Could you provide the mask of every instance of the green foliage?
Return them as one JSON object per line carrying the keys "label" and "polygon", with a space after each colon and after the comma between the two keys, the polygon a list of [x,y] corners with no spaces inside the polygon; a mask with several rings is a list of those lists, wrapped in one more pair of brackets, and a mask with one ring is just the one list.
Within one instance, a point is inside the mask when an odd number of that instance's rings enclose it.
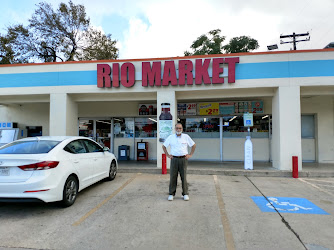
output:
{"label": "green foliage", "polygon": [[220,36],[221,29],[216,29],[208,32],[208,36],[205,34],[202,35],[195,40],[191,46],[192,52],[185,51],[184,54],[185,56],[196,55],[217,54],[221,54],[222,52],[222,43],[225,39],[225,36]]}
{"label": "green foliage", "polygon": [[116,47],[116,40],[112,40],[110,34],[106,35],[104,35],[101,31],[92,29],[85,33],[86,37],[85,38],[86,42],[82,49],[83,51],[82,55],[80,57],[79,55],[79,60],[96,60],[113,59],[117,59],[118,57],[118,50]]}
{"label": "green foliage", "polygon": [[[37,8],[29,21],[29,25],[25,27],[21,24],[12,26],[7,29],[6,41],[1,46],[0,51],[4,51],[4,55],[8,54],[6,58],[12,56],[14,61],[21,62],[33,62],[40,61],[45,62],[68,61],[83,60],[116,59],[118,56],[118,50],[116,47],[116,40],[112,40],[110,34],[106,35],[100,31],[95,29],[90,26],[90,19],[86,16],[85,7],[81,4],[76,5],[70,0],[68,4],[61,3],[56,11],[50,4],[43,2],[37,4]],[[11,50],[5,49],[10,48]]]}
{"label": "green foliage", "polygon": [[229,53],[249,52],[258,48],[259,47],[257,40],[247,36],[243,36],[237,37],[232,38],[228,44],[223,46],[222,44],[225,40],[225,36],[220,35],[221,29],[216,29],[208,32],[208,35],[204,34],[199,37],[193,42],[191,46],[192,52],[186,51],[184,53],[185,56],[198,55],[218,54]]}
{"label": "green foliage", "polygon": [[239,37],[235,37],[230,40],[229,44],[225,45],[224,48],[227,54],[228,53],[232,53],[249,52],[258,48],[259,48],[259,46],[258,41],[248,36],[241,36]]}

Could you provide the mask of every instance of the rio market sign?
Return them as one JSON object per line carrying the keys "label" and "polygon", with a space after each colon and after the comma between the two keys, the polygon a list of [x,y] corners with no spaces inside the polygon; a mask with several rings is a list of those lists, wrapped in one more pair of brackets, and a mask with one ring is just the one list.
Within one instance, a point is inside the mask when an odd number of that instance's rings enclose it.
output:
{"label": "rio market sign", "polygon": [[[221,75],[224,73],[224,69],[223,65],[226,64],[228,68],[228,83],[235,83],[235,68],[237,63],[239,63],[239,57],[229,57],[227,58],[223,58],[203,59],[196,59],[195,64],[190,60],[178,60],[178,69],[177,69],[174,61],[164,61],[163,74],[162,73],[162,61],[150,62],[142,62],[142,87],[155,86],[172,86],[193,85],[195,81],[195,85],[208,84],[224,84],[224,77]],[[133,63],[128,62],[122,64],[120,68],[120,63],[113,63],[111,67],[109,64],[97,64],[97,87],[102,88],[117,88],[121,85],[128,88],[132,87],[137,79],[135,77],[135,67]],[[211,63],[212,69],[212,77],[209,76],[209,69]],[[178,70],[178,75],[176,72]]]}

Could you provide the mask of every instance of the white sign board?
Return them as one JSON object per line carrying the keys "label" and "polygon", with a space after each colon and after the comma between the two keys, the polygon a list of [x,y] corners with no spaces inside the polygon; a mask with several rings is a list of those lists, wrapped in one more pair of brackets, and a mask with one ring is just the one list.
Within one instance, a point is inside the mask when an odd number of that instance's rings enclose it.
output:
{"label": "white sign board", "polygon": [[252,127],[253,125],[253,114],[251,113],[244,113],[243,118],[244,122],[244,126],[247,127]]}

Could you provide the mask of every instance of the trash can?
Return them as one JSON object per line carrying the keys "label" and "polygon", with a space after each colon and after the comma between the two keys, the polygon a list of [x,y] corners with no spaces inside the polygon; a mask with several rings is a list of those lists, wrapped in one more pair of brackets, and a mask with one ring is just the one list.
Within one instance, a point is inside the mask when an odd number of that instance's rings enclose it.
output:
{"label": "trash can", "polygon": [[130,158],[130,146],[126,145],[121,145],[119,146],[118,155],[118,160],[120,161],[125,160],[129,160]]}

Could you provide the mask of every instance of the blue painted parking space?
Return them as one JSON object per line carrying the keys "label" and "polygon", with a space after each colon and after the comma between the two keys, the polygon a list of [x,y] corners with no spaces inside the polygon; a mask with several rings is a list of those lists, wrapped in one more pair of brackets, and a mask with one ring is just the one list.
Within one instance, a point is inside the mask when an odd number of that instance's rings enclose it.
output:
{"label": "blue painted parking space", "polygon": [[284,197],[267,197],[267,199],[262,196],[251,196],[252,199],[262,212],[276,212],[276,210],[281,213],[290,213],[313,214],[319,214],[328,215],[328,213],[314,204],[308,200],[304,198]]}

